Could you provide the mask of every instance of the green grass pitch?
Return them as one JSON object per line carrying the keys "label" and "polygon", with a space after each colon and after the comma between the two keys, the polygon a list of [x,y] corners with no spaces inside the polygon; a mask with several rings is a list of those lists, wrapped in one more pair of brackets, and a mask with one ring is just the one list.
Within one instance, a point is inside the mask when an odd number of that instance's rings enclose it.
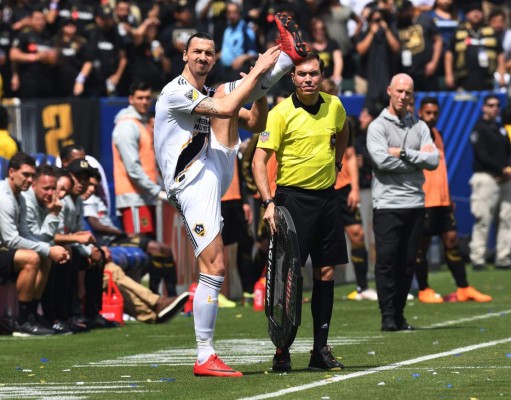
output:
{"label": "green grass pitch", "polygon": [[[224,361],[243,372],[244,378],[197,378],[191,373],[195,354],[193,318],[180,316],[164,325],[146,325],[139,323],[128,323],[122,328],[61,337],[35,338],[16,338],[0,335],[0,399],[238,399],[242,398],[335,399],[479,399],[511,399],[511,271],[469,272],[469,281],[478,289],[495,297],[491,303],[446,303],[437,305],[421,304],[417,300],[409,301],[405,311],[408,321],[420,329],[414,332],[381,333],[377,303],[341,300],[354,286],[337,285],[330,340],[334,353],[346,367],[344,371],[333,373],[310,372],[306,370],[312,341],[310,304],[303,304],[302,325],[291,351],[293,371],[286,374],[271,373],[271,361],[274,349],[267,335],[267,324],[264,313],[240,306],[232,309],[220,309],[215,338],[215,348]],[[430,274],[430,284],[439,293],[445,294],[455,291],[450,274],[444,270]]]}

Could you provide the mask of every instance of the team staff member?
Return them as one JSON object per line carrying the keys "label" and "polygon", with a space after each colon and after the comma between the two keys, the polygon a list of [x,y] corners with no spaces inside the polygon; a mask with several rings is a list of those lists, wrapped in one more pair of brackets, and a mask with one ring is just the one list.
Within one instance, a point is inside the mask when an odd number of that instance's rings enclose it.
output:
{"label": "team staff member", "polygon": [[[296,65],[291,75],[296,91],[272,110],[269,116],[266,130],[260,134],[253,161],[253,174],[266,211],[263,218],[268,224],[272,234],[276,232],[275,217],[275,205],[285,206],[293,218],[299,243],[302,267],[310,254],[312,260],[314,283],[311,303],[314,331],[314,343],[308,369],[319,370],[340,370],[344,367],[335,359],[327,342],[333,306],[335,265],[348,263],[347,253],[337,196],[334,189],[336,174],[339,170],[349,134],[344,107],[336,96],[320,93],[320,86],[323,79],[323,64],[316,53],[309,53],[304,61]],[[278,164],[277,188],[274,200],[271,196],[266,164],[275,152]],[[273,371],[287,371],[291,369],[289,348],[277,349],[273,361]]]}
{"label": "team staff member", "polygon": [[419,287],[418,297],[420,302],[431,303],[442,303],[444,299],[428,286],[428,267],[426,255],[433,235],[441,235],[447,265],[455,281],[457,288],[456,295],[457,301],[474,300],[478,302],[487,302],[493,299],[489,296],[481,293],[469,285],[466,275],[465,264],[459,251],[459,244],[452,202],[450,197],[443,139],[441,134],[435,126],[439,116],[439,104],[437,99],[432,97],[426,97],[421,100],[418,115],[429,127],[433,141],[439,153],[439,163],[438,168],[432,171],[424,170],[425,181],[423,188],[425,195],[425,206],[426,210],[423,234],[417,257],[415,272]]}
{"label": "team staff member", "polygon": [[[221,197],[227,189],[232,179],[233,165],[239,145],[237,118],[252,131],[267,118],[252,118],[264,106],[255,101],[250,110],[241,109],[242,104],[259,98],[292,67],[295,54],[299,59],[301,50],[305,45],[299,41],[299,33],[293,21],[277,14],[276,20],[281,32],[282,43],[269,49],[259,58],[254,67],[241,81],[221,85],[216,91],[205,86],[206,77],[215,64],[215,44],[209,34],[199,33],[191,36],[187,43],[183,56],[185,67],[182,74],[165,86],[158,99],[155,118],[155,141],[156,157],[163,176],[167,193],[183,218],[198,261],[199,281],[194,297],[193,310],[198,353],[198,358],[194,366],[194,374],[200,376],[210,375],[240,377],[242,373],[234,370],[224,364],[214,351],[213,338],[218,308],[218,298],[224,278],[225,268],[221,235]],[[227,126],[213,126],[214,121],[228,120]]]}
{"label": "team staff member", "polygon": [[438,166],[439,156],[431,138],[427,125],[407,112],[407,107],[413,94],[414,84],[410,76],[402,73],[393,77],[387,91],[390,98],[389,105],[369,126],[367,141],[368,150],[374,162],[374,176],[372,190],[377,261],[376,259],[375,275],[378,298],[382,319],[381,331],[409,330],[413,328],[405,321],[404,310],[413,276],[416,256],[421,236],[424,216],[424,194],[422,188],[424,181],[423,169],[433,170]]}
{"label": "team staff member", "polygon": [[500,111],[500,102],[498,97],[494,95],[488,95],[483,99],[482,117],[475,125],[470,136],[474,156],[473,163],[474,172],[470,180],[472,190],[471,199],[471,211],[475,219],[470,246],[470,256],[474,270],[485,270],[485,254],[487,247],[489,228],[498,209],[498,225],[495,268],[511,269],[511,142],[504,128],[497,119]]}

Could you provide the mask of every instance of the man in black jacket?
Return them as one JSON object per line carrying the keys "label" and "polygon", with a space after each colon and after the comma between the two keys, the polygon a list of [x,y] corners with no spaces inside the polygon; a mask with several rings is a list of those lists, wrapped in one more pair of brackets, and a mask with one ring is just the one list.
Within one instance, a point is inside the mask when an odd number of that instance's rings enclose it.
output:
{"label": "man in black jacket", "polygon": [[470,257],[472,261],[474,270],[481,270],[485,268],[485,258],[489,229],[495,214],[499,209],[499,216],[495,266],[499,268],[511,268],[511,144],[508,136],[504,128],[497,120],[500,109],[500,102],[498,96],[490,95],[484,98],[482,112],[482,117],[476,124],[470,136],[474,157],[473,165],[474,173],[469,181],[472,187],[471,202],[471,211],[475,219],[470,246]]}

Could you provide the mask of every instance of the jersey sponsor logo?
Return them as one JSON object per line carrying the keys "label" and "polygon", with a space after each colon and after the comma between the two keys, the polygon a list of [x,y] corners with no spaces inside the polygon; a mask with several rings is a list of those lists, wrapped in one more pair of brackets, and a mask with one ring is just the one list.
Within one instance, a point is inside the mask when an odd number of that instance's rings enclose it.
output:
{"label": "jersey sponsor logo", "polygon": [[197,234],[199,236],[204,237],[206,232],[203,224],[201,223],[197,224],[195,224],[194,229],[193,229],[196,235]]}
{"label": "jersey sponsor logo", "polygon": [[194,89],[190,89],[185,95],[185,97],[191,101],[194,101],[198,99],[198,92]]}
{"label": "jersey sponsor logo", "polygon": [[263,143],[267,141],[269,139],[270,133],[267,131],[265,131],[261,133],[259,137],[259,141],[263,142]]}
{"label": "jersey sponsor logo", "polygon": [[98,49],[106,51],[111,51],[114,49],[114,45],[110,42],[103,41],[99,41],[97,46],[98,48]]}

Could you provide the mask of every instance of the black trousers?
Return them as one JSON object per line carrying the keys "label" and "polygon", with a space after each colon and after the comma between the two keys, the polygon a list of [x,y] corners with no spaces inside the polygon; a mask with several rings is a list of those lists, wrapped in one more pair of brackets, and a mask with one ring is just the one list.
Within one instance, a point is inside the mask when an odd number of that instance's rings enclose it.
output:
{"label": "black trousers", "polygon": [[382,319],[393,318],[398,325],[404,321],[403,313],[413,277],[416,258],[422,233],[425,208],[416,208],[414,209],[375,209],[373,218],[376,247],[376,254],[375,279]]}

